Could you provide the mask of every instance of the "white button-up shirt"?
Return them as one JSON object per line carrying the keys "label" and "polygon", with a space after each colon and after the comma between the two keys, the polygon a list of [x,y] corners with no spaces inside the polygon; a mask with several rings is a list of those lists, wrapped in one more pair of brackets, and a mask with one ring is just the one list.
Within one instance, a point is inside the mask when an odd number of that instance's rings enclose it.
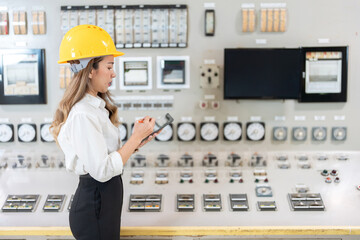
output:
{"label": "white button-up shirt", "polygon": [[74,172],[79,175],[83,175],[89,173],[91,177],[101,182],[109,181],[112,177],[122,174],[123,169],[123,162],[121,156],[117,150],[120,148],[121,144],[118,128],[113,125],[109,118],[109,113],[105,106],[105,101],[99,97],[95,97],[87,93],[84,98],[74,105],[70,112],[66,121],[61,128],[58,137],[58,142],[65,155],[65,161],[66,169]]}

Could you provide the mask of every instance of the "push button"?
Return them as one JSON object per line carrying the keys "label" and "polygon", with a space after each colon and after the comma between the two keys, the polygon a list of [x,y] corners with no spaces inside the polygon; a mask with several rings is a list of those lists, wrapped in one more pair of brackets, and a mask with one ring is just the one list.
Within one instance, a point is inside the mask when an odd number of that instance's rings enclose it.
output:
{"label": "push button", "polygon": [[326,176],[330,175],[329,174],[328,170],[324,169],[321,173],[321,175]]}
{"label": "push button", "polygon": [[328,176],[325,180],[326,183],[331,183],[332,181],[333,180],[329,177]]}

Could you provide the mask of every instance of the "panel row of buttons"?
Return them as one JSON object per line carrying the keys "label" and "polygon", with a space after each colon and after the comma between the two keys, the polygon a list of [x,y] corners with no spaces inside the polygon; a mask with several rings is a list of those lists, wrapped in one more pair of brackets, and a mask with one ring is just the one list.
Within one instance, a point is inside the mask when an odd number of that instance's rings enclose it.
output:
{"label": "panel row of buttons", "polygon": [[[33,212],[35,211],[40,198],[40,195],[34,194],[30,195],[8,195],[8,196],[2,208],[3,213],[4,212]],[[46,212],[57,212],[61,211],[65,201],[66,196],[64,195],[48,195],[44,205],[43,207],[43,211]],[[70,210],[71,203],[70,201],[69,208]]]}

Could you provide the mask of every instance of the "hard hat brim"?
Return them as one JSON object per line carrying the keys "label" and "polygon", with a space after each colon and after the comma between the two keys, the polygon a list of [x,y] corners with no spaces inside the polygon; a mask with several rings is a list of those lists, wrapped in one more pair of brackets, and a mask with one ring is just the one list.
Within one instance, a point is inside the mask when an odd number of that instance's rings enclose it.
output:
{"label": "hard hat brim", "polygon": [[[61,64],[68,63],[69,61],[82,59],[85,58],[95,58],[100,56],[95,55],[93,56],[89,55],[91,56],[87,56],[82,58],[72,58],[64,60],[60,60],[56,62],[59,64]],[[117,52],[107,54],[106,56],[110,56],[111,55],[115,57],[121,56],[125,54],[125,53],[119,51],[115,51]]]}

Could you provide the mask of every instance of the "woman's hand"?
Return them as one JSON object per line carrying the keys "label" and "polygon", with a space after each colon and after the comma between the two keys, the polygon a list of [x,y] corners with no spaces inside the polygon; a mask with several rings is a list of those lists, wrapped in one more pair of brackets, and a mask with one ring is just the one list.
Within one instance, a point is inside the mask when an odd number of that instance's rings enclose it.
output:
{"label": "woman's hand", "polygon": [[138,141],[140,142],[145,138],[150,135],[153,131],[155,123],[155,119],[148,116],[147,116],[142,119],[135,122],[134,125],[133,136],[137,138]]}
{"label": "woman's hand", "polygon": [[137,148],[138,149],[142,147],[146,144],[152,140],[159,134],[160,134],[161,130],[160,131],[156,133],[151,135],[145,140],[138,145]]}

